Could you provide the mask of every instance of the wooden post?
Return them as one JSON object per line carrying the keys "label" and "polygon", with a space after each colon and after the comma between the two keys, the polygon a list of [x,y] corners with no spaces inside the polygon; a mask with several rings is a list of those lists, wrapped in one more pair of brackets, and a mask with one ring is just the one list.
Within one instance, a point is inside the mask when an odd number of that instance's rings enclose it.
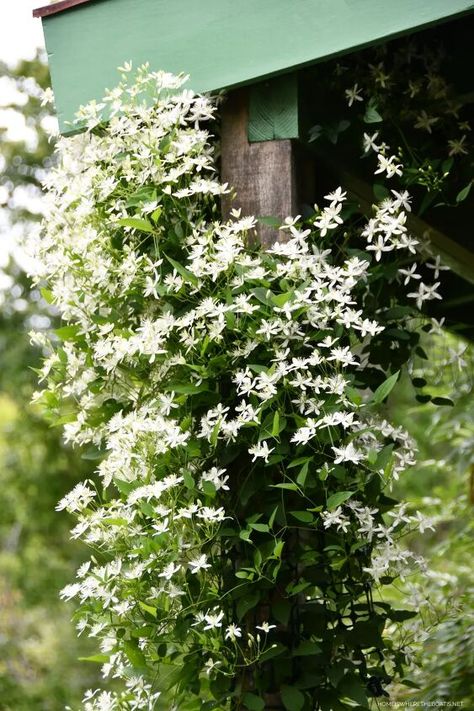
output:
{"label": "wooden post", "polygon": [[[227,196],[223,202],[223,214],[228,214],[231,207],[242,208],[242,215],[254,215],[258,217],[276,217],[282,220],[287,216],[296,214],[297,203],[295,155],[293,141],[288,139],[248,143],[248,90],[243,88],[234,91],[228,95],[222,110],[221,148],[222,156],[222,180],[228,183],[235,191],[237,197],[233,200]],[[266,246],[270,246],[273,242],[284,237],[285,233],[269,226],[259,225],[257,232],[259,240]]]}
{"label": "wooden post", "polygon": [[[229,93],[222,111],[221,138],[221,178],[235,191],[236,197],[226,196],[223,201],[223,215],[228,215],[231,208],[242,208],[242,215],[267,216],[277,217],[281,220],[290,215],[295,216],[298,212],[299,197],[304,202],[313,202],[314,184],[312,162],[293,139],[268,140],[250,143],[248,139],[249,99],[249,89],[242,88]],[[262,224],[257,227],[257,237],[265,247],[277,241],[288,239],[288,232]],[[265,711],[282,711],[284,707],[279,690],[274,690],[264,695]],[[243,689],[253,690],[253,680],[245,672],[240,680]]]}

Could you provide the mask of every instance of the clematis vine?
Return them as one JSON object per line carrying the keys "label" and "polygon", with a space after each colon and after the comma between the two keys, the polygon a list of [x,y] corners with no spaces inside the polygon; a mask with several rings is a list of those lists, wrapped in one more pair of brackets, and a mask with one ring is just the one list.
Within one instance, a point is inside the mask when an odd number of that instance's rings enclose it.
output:
{"label": "clematis vine", "polygon": [[[416,310],[439,296],[407,227],[408,193],[392,192],[362,224],[345,217],[349,196],[339,186],[309,220],[288,217],[279,228],[287,239],[264,251],[255,244],[256,219],[234,210],[226,220],[221,217],[219,197],[230,190],[218,180],[212,134],[216,103],[185,88],[185,78],[141,68],[134,76],[125,64],[120,84],[99,103],[82,107],[77,120],[83,132],[58,142],[58,161],[47,181],[49,211],[37,250],[43,294],[61,313],[65,324],[47,339],[36,334],[47,352],[40,378],[47,384],[35,396],[64,428],[65,438],[98,462],[96,479],[79,485],[57,505],[77,517],[71,534],[93,548],[91,558],[61,595],[77,601],[77,631],[97,639],[104,677],[115,680],[113,689],[86,692],[84,710],[263,708],[267,694],[281,693],[287,708],[322,709],[348,697],[362,705],[404,672],[407,651],[383,636],[384,625],[398,616],[380,597],[380,588],[424,563],[398,542],[406,531],[428,525],[388,496],[392,481],[414,462],[413,444],[407,434],[383,418],[383,403],[418,343],[420,326],[429,321]],[[394,179],[403,167],[381,152],[374,167]],[[347,93],[349,101],[361,101],[357,85]]]}

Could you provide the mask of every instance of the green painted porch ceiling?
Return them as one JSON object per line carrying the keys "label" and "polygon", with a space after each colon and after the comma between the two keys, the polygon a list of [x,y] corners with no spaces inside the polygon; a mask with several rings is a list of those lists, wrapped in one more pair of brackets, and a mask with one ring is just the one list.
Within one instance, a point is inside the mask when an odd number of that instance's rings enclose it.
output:
{"label": "green painted porch ceiling", "polygon": [[473,0],[95,0],[43,18],[43,24],[61,130],[68,131],[64,121],[70,121],[78,107],[93,98],[101,99],[105,88],[114,86],[118,79],[116,67],[131,59],[136,67],[149,60],[152,69],[162,69],[176,73],[183,71],[191,75],[191,86],[198,91],[207,91],[249,83],[389,38],[401,35],[474,9]]}

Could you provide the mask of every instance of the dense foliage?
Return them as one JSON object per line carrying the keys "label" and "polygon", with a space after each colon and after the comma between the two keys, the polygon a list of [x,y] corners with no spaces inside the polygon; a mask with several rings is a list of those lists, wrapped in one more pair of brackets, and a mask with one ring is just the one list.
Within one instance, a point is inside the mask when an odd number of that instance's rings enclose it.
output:
{"label": "dense foliage", "polygon": [[[97,457],[99,477],[77,485],[58,505],[78,515],[72,537],[84,539],[95,551],[61,595],[78,599],[77,629],[99,639],[104,675],[123,679],[122,692],[92,691],[84,698],[85,709],[131,709],[162,708],[197,709],[260,708],[282,702],[288,710],[368,707],[368,698],[382,696],[389,681],[403,679],[410,651],[402,637],[383,636],[384,626],[402,624],[417,612],[396,608],[381,598],[382,587],[424,565],[422,559],[399,543],[408,530],[431,528],[431,521],[399,504],[389,495],[393,482],[414,462],[412,442],[404,430],[384,419],[384,403],[419,343],[420,329],[430,327],[418,310],[440,295],[419,263],[416,240],[406,230],[409,194],[394,189],[366,221],[338,187],[306,222],[289,216],[280,227],[281,240],[265,253],[252,243],[256,219],[233,212],[227,221],[220,220],[218,197],[228,189],[216,179],[213,148],[207,128],[214,111],[211,101],[182,89],[183,79],[141,68],[133,81],[125,65],[121,84],[100,103],[84,107],[77,118],[87,130],[59,144],[61,163],[49,177],[50,203],[45,235],[39,246],[45,297],[60,309],[65,324],[54,333],[60,340],[41,370],[49,385],[36,397],[65,428],[66,439],[84,447],[89,457]],[[403,166],[385,143],[376,153],[376,172],[390,178],[403,175]],[[35,340],[48,348],[43,333]]]}

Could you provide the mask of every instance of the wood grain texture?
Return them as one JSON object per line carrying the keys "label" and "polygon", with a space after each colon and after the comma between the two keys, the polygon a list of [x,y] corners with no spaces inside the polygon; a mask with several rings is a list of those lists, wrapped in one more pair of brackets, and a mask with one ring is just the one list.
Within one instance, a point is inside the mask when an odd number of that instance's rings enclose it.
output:
{"label": "wood grain texture", "polygon": [[[282,220],[287,216],[295,213],[297,204],[296,185],[295,158],[292,140],[269,141],[258,143],[248,143],[248,90],[243,88],[231,92],[222,110],[221,148],[222,164],[222,180],[229,183],[237,195],[233,201],[229,198],[223,199],[223,211],[228,214],[231,207],[241,208],[244,215],[254,215],[258,217],[276,217]],[[283,236],[283,232],[265,225],[258,225],[258,237],[266,247]]]}
{"label": "wood grain texture", "polygon": [[42,18],[61,131],[67,131],[66,121],[71,120],[78,107],[91,99],[101,99],[106,87],[113,87],[119,78],[115,68],[132,59],[135,66],[149,60],[152,69],[191,73],[191,86],[198,91],[210,91],[259,81],[346,52],[406,33],[474,9],[474,0],[318,0],[198,0],[96,0],[80,4],[66,12],[55,13]]}
{"label": "wood grain texture", "polygon": [[[294,214],[297,206],[297,167],[295,143],[289,139],[279,140],[267,140],[255,143],[249,142],[249,111],[250,89],[243,88],[232,91],[228,96],[221,113],[221,178],[235,189],[236,195],[234,199],[230,196],[223,199],[223,214],[227,215],[233,207],[241,207],[243,215],[272,216],[282,219],[288,215]],[[259,224],[255,237],[267,248],[276,241],[281,241],[287,238],[287,232]],[[264,711],[286,711],[278,689],[263,694]],[[261,622],[270,618],[272,596],[280,592],[276,589],[270,593],[267,600],[261,601],[256,612],[252,610],[252,616],[257,615],[257,619]],[[255,691],[255,680],[250,669],[243,669],[238,676],[238,683],[243,691]],[[233,709],[242,707],[238,701]]]}

